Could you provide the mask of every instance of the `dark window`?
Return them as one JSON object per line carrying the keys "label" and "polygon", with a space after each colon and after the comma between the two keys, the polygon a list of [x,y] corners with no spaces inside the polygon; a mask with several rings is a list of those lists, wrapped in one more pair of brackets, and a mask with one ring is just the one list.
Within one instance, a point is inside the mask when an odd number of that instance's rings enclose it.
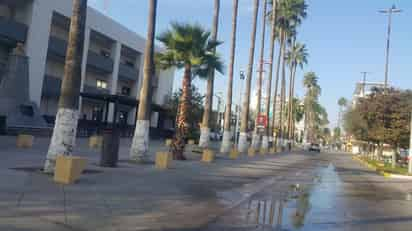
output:
{"label": "dark window", "polygon": [[130,61],[125,61],[125,65],[131,67],[135,68],[134,67],[134,63]]}

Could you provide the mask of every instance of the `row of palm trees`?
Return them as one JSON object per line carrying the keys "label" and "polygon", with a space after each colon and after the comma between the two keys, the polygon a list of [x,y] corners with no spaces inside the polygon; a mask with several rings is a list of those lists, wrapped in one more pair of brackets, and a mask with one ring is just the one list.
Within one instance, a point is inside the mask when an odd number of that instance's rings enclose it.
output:
{"label": "row of palm trees", "polygon": [[[157,0],[149,0],[148,29],[144,60],[144,72],[142,86],[140,93],[136,127],[130,152],[130,158],[135,161],[144,161],[148,160],[149,128],[149,107],[151,95],[150,88],[155,66],[162,69],[176,68],[185,70],[182,81],[182,95],[179,101],[179,106],[176,121],[176,132],[170,149],[175,159],[184,160],[183,151],[190,126],[188,120],[190,113],[191,86],[193,78],[197,77],[207,79],[207,88],[200,143],[201,147],[208,147],[209,127],[211,109],[212,105],[215,71],[223,73],[223,63],[216,50],[222,42],[217,40],[218,32],[220,5],[220,0],[214,0],[213,22],[212,33],[206,30],[197,24],[178,23],[174,22],[168,30],[155,37],[157,12]],[[275,112],[270,127],[266,128],[263,140],[262,147],[267,148],[271,133],[276,137],[284,137],[287,133],[289,140],[293,135],[293,116],[292,109],[293,100],[289,100],[288,105],[289,111],[287,120],[282,119],[283,106],[286,101],[286,65],[290,67],[289,86],[289,98],[293,99],[295,78],[297,67],[302,67],[307,61],[307,51],[305,46],[296,42],[297,29],[306,15],[307,6],[304,0],[264,0],[262,21],[263,25],[261,51],[259,63],[260,73],[258,83],[258,113],[261,113],[260,106],[262,94],[262,77],[264,60],[266,24],[269,23],[271,27],[270,50],[270,65],[269,80],[271,84],[273,72],[275,43],[279,42],[279,51],[277,63],[273,100],[273,113],[277,110],[278,85],[281,71],[281,99],[280,118],[275,118]],[[87,6],[87,0],[73,0],[73,11],[62,88],[62,93],[59,99],[59,108],[44,170],[51,173],[54,169],[54,163],[57,155],[68,155],[72,153],[75,142],[78,114],[78,103],[80,91],[80,73],[82,58]],[[244,152],[248,148],[247,139],[250,99],[259,8],[261,0],[253,0],[254,5],[248,68],[247,75],[245,98],[243,102],[239,146],[239,151]],[[236,40],[239,0],[233,0],[233,7],[231,47],[228,76],[227,104],[225,113],[224,136],[221,150],[226,153],[232,148],[231,139],[231,126],[230,122],[232,107],[234,66],[236,55]],[[272,85],[268,84],[267,88],[266,107],[264,114],[268,117],[270,110]],[[154,54],[154,48],[155,38],[163,44],[166,49],[164,53]],[[261,138],[255,130],[253,143],[255,148],[259,146]],[[285,129],[283,124],[287,124]]]}

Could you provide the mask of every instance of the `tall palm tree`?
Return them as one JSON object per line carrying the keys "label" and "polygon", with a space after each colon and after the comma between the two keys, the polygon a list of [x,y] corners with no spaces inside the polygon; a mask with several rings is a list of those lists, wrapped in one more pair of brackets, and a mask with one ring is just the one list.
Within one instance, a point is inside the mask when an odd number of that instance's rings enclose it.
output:
{"label": "tall palm tree", "polygon": [[[290,90],[289,99],[293,99],[294,95],[295,81],[297,67],[299,67],[303,69],[304,64],[307,64],[308,53],[305,44],[295,43],[290,49],[286,55],[286,59],[288,64],[289,64],[291,74],[290,75],[291,79],[290,80]],[[295,119],[293,117],[294,113],[293,112],[293,108],[295,108],[293,104],[294,102],[293,100],[289,100],[288,115],[288,121],[289,131],[288,138],[289,140],[293,140],[294,132],[294,123]]]}
{"label": "tall palm tree", "polygon": [[[272,10],[273,14],[270,15],[271,21],[272,31],[271,29],[270,48],[270,55],[269,57],[270,61],[268,77],[267,86],[266,91],[267,95],[265,103],[265,115],[267,119],[269,119],[271,102],[271,96],[272,84],[273,74],[274,56],[276,37],[276,27],[277,13],[276,15],[277,8],[277,4],[278,0],[273,0],[270,2],[272,5]],[[269,123],[273,125],[268,125],[265,129],[264,135],[262,138],[262,148],[266,150],[269,146],[269,137],[271,136],[270,131],[270,127],[274,126],[274,123]],[[278,83],[276,81],[276,89]]]}
{"label": "tall palm tree", "polygon": [[[208,147],[210,134],[210,126],[209,128],[210,119],[213,103],[213,93],[215,73],[215,69],[210,69],[208,74],[207,85],[207,90],[205,100],[205,107],[202,120],[201,132],[199,142],[199,146],[204,148]],[[219,22],[220,0],[214,0],[214,9],[213,22],[211,38],[212,40],[217,41],[218,29]],[[216,53],[215,49],[213,52]]]}
{"label": "tall palm tree", "polygon": [[166,51],[157,55],[157,62],[161,69],[167,69],[173,67],[180,69],[184,69],[184,75],[182,81],[182,95],[179,101],[179,108],[176,123],[176,133],[171,146],[171,151],[175,159],[182,160],[186,159],[183,153],[187,136],[190,128],[188,121],[190,111],[191,85],[192,78],[196,76],[206,77],[212,68],[219,72],[223,72],[223,64],[220,58],[214,51],[219,44],[221,43],[211,38],[211,33],[205,30],[199,25],[172,23],[171,29],[164,32],[156,38],[166,47]]}
{"label": "tall palm tree", "polygon": [[232,24],[231,47],[230,61],[228,74],[229,76],[228,83],[225,115],[224,122],[224,131],[221,149],[221,153],[226,153],[230,151],[231,147],[231,127],[230,123],[231,119],[232,97],[233,89],[233,77],[236,48],[236,42],[237,22],[238,12],[239,0],[233,0],[233,9]]}
{"label": "tall palm tree", "polygon": [[249,55],[249,59],[247,77],[245,93],[245,98],[243,102],[242,108],[241,123],[239,139],[239,146],[238,148],[240,152],[244,152],[247,150],[248,144],[247,138],[248,126],[250,106],[250,97],[252,77],[253,73],[254,57],[255,50],[256,34],[257,29],[258,13],[260,0],[254,0],[253,14],[253,18],[251,36],[251,45]]}
{"label": "tall palm tree", "polygon": [[347,101],[348,102],[346,98],[342,97],[338,100],[338,104],[340,108],[339,107],[338,123],[338,127],[341,128],[341,125],[342,115],[344,107],[348,106],[347,105]]}
{"label": "tall palm tree", "polygon": [[139,104],[136,124],[135,131],[131,148],[130,153],[130,159],[137,161],[147,161],[148,157],[147,153],[149,146],[149,137],[150,115],[149,106],[151,101],[150,92],[151,81],[154,74],[154,44],[156,25],[157,0],[150,0],[148,26],[147,38],[145,50],[144,63],[144,74],[142,83],[142,87],[140,91]]}
{"label": "tall palm tree", "polygon": [[[259,71],[258,69],[259,74],[257,88],[257,98],[256,111],[257,117],[261,115],[261,106],[262,90],[262,86],[264,67],[264,59],[265,43],[266,27],[267,5],[267,0],[264,0],[263,6],[262,21],[262,26],[261,47],[260,54],[259,67]],[[256,123],[255,127],[252,142],[252,146],[255,150],[259,148],[260,140],[259,128]]]}
{"label": "tall palm tree", "polygon": [[318,83],[318,78],[314,72],[310,72],[305,74],[303,84],[306,89],[306,93],[304,98],[305,120],[305,131],[306,133],[305,138],[311,142],[315,142],[316,137],[316,131],[315,133],[316,126],[315,122],[316,118],[316,113],[319,109],[318,99],[321,93],[321,89]]}
{"label": "tall palm tree", "polygon": [[48,173],[54,173],[55,163],[57,155],[71,155],[74,149],[79,113],[78,109],[79,105],[79,100],[81,81],[81,67],[84,45],[87,10],[87,0],[73,0],[73,11],[70,26],[69,38],[64,69],[64,74],[61,87],[61,93],[59,99],[58,110],[56,115],[56,119],[52,137],[44,167],[44,171]]}

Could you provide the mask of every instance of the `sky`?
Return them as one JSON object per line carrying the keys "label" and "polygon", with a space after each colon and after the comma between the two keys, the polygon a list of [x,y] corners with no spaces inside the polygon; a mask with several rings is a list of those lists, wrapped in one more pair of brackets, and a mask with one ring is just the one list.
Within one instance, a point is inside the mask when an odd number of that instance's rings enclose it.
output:
{"label": "sky", "polygon": [[[296,95],[301,98],[304,94],[302,83],[304,73],[312,71],[317,74],[322,91],[320,102],[327,109],[332,127],[336,126],[339,108],[337,102],[340,97],[351,99],[356,83],[362,79],[361,72],[370,72],[367,81],[383,81],[384,75],[386,38],[388,16],[378,13],[378,10],[389,8],[394,4],[404,12],[394,16],[392,28],[389,77],[389,83],[393,86],[404,89],[412,88],[412,79],[410,73],[410,66],[412,62],[412,30],[410,26],[412,19],[412,0],[406,0],[307,0],[308,8],[308,16],[298,30],[297,41],[306,44],[309,54],[308,65],[297,72],[297,80]],[[198,23],[210,30],[212,24],[213,0],[158,0],[157,34],[167,29],[172,21]],[[90,0],[88,4],[141,35],[146,36],[147,26],[148,0]],[[238,36],[235,65],[234,103],[240,102],[240,96],[241,82],[238,77],[241,70],[246,70],[250,45],[250,33],[252,26],[252,6],[253,0],[239,0]],[[232,9],[232,0],[221,0],[221,12],[218,39],[224,43],[217,49],[227,66],[229,62]],[[222,92],[225,97],[227,86],[227,70],[225,74],[217,74],[215,84],[215,93]],[[259,23],[255,55],[254,75],[251,83],[254,89],[257,78],[257,63],[260,53],[261,23]],[[194,84],[199,87],[201,93],[205,91],[206,81],[195,79]],[[181,84],[181,78],[182,72],[177,71],[173,88],[177,89]],[[266,47],[269,47],[269,32],[267,32]],[[267,48],[265,54],[266,60],[269,52]]]}

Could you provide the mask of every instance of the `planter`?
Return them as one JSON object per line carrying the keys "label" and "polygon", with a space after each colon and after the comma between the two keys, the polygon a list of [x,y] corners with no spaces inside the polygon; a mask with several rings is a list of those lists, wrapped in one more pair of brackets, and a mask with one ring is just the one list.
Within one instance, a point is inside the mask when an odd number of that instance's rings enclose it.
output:
{"label": "planter", "polygon": [[73,184],[80,177],[82,172],[85,168],[87,164],[87,163],[86,159],[80,157],[59,155],[56,160],[56,165],[54,175],[54,181],[58,183],[65,184]]}

